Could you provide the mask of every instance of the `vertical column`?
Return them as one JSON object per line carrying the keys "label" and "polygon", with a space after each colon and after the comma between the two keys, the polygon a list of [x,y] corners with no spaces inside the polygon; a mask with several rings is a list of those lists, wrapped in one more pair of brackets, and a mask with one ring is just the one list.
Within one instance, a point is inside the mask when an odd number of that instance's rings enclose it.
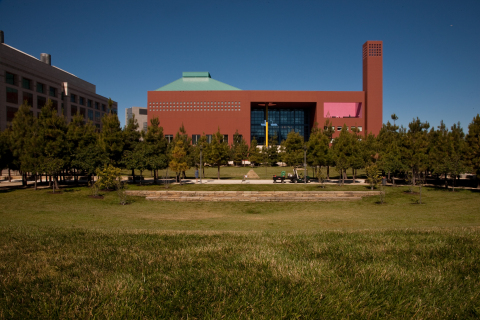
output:
{"label": "vertical column", "polygon": [[365,132],[377,135],[380,131],[383,121],[383,41],[367,41],[363,46],[363,90],[365,93]]}

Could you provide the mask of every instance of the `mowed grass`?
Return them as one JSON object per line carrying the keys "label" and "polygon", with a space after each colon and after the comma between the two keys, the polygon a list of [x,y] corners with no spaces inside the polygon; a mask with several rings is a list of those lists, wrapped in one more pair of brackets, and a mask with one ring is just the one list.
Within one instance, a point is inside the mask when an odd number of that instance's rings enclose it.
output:
{"label": "mowed grass", "polygon": [[364,318],[428,319],[437,318],[478,319],[480,313],[480,193],[464,190],[455,192],[426,188],[422,190],[422,204],[417,204],[418,195],[404,194],[405,188],[387,188],[386,204],[379,204],[376,196],[353,202],[285,203],[193,203],[151,202],[141,198],[131,198],[129,205],[119,206],[115,192],[105,192],[103,200],[91,199],[87,188],[69,188],[59,195],[49,194],[47,190],[0,191],[0,318],[138,318],[195,319]]}
{"label": "mowed grass", "polygon": [[[287,173],[293,173],[293,167],[267,166],[268,167],[260,166],[256,167],[244,166],[246,167],[238,166],[222,166],[220,169],[220,179],[242,179],[249,171],[253,169],[260,179],[272,179],[273,174],[280,175],[283,170]],[[217,179],[218,169],[217,167],[206,166],[204,169],[204,179]],[[329,175],[331,179],[338,179],[340,176],[333,166],[329,171]],[[188,179],[194,179],[195,175],[195,167],[192,167],[185,172]],[[174,172],[162,170],[163,171],[159,171],[159,178],[163,178],[167,173],[170,178],[175,176]],[[153,178],[153,173],[146,170],[142,172],[142,176],[147,179]],[[366,179],[366,178],[364,169],[359,169],[356,178]],[[122,175],[131,176],[131,170],[122,170]],[[313,176],[313,170],[309,166],[307,172],[309,176]],[[352,171],[348,169],[347,176],[350,180],[352,177]],[[327,171],[326,168],[321,168],[325,176]],[[135,170],[136,175],[140,176],[140,170]],[[299,168],[299,173],[303,173],[303,169]]]}

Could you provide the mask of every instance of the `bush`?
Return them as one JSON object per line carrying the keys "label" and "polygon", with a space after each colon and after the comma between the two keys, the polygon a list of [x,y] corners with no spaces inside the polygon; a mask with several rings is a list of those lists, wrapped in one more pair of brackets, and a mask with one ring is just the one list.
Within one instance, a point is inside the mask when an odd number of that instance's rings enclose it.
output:
{"label": "bush", "polygon": [[108,168],[106,165],[103,170],[97,169],[96,172],[98,179],[95,184],[97,185],[100,190],[112,190],[116,188],[117,184],[117,179],[120,177],[121,169],[115,167],[111,165],[108,165]]}

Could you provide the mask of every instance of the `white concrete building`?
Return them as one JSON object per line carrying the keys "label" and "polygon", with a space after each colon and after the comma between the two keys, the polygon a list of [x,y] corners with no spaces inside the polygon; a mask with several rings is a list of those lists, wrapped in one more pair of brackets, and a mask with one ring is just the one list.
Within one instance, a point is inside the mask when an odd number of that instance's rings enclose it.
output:
{"label": "white concrete building", "polygon": [[135,106],[130,108],[126,108],[125,115],[125,125],[127,125],[129,120],[134,116],[137,121],[139,126],[138,131],[144,131],[146,132],[148,127],[147,112],[147,108],[141,107],[135,107]]}
{"label": "white concrete building", "polygon": [[[31,105],[33,114],[37,117],[48,98],[52,100],[53,106],[57,109],[59,114],[63,113],[69,123],[75,114],[80,113],[86,121],[91,120],[97,128],[101,127],[101,117],[108,112],[108,98],[96,94],[96,86],[66,71],[51,65],[51,55],[42,53],[40,60],[4,43],[4,33],[0,30],[0,130],[5,130],[9,125],[20,105],[26,100]],[[117,113],[118,108],[117,103],[113,101],[112,112]]]}

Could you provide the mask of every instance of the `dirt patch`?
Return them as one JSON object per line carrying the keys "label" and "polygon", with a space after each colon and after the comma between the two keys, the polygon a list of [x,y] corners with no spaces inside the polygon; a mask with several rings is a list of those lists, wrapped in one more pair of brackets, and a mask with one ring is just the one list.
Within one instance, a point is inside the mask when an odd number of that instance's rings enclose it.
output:
{"label": "dirt patch", "polygon": [[420,192],[408,191],[404,191],[405,194],[416,195],[420,194],[418,193]]}
{"label": "dirt patch", "polygon": [[88,196],[89,198],[98,199],[104,199],[104,196],[99,195],[97,196],[92,195]]}

